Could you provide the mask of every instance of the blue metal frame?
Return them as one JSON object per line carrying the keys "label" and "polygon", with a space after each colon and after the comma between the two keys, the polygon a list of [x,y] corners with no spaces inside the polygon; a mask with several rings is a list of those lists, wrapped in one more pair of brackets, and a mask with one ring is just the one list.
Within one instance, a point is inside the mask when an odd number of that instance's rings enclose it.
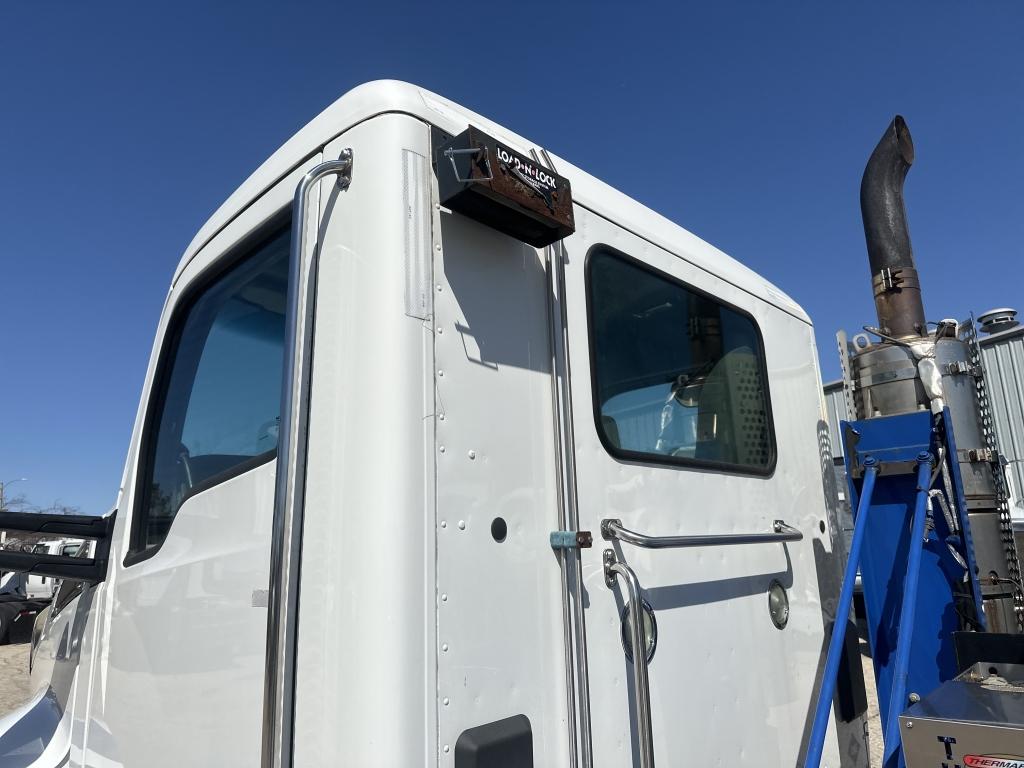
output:
{"label": "blue metal frame", "polygon": [[946,438],[946,447],[950,460],[948,464],[951,470],[951,484],[956,498],[953,507],[956,511],[959,528],[962,533],[961,553],[968,565],[968,570],[971,575],[970,582],[980,630],[987,631],[986,617],[981,609],[982,603],[981,585],[976,576],[979,572],[975,558],[973,542],[960,465],[957,459],[957,447],[949,408],[944,408],[942,412],[943,432]]}
{"label": "blue metal frame", "polygon": [[857,511],[857,517],[841,589],[839,603],[836,611],[824,671],[807,753],[805,766],[819,766],[822,755],[844,645],[846,629],[849,623],[846,619],[851,609],[861,549],[866,528],[864,522],[868,516],[873,489],[878,470],[874,458],[867,457],[865,464],[866,468],[860,504]]}
{"label": "blue metal frame", "polygon": [[907,702],[906,691],[913,634],[919,597],[918,588],[920,579],[925,527],[927,517],[930,481],[933,457],[929,452],[922,452],[918,457],[917,485],[914,512],[908,544],[908,555],[906,573],[900,607],[899,628],[911,628],[911,632],[900,631],[897,638],[897,646],[887,718],[885,722],[883,766],[888,765],[900,748],[899,716]]}
{"label": "blue metal frame", "polygon": [[[878,697],[885,738],[884,768],[904,768],[897,718],[907,706],[909,694],[925,695],[958,673],[952,633],[961,628],[962,619],[957,610],[957,601],[964,602],[963,581],[969,581],[975,623],[984,623],[966,508],[948,409],[936,417],[926,411],[841,424],[851,504],[856,511],[854,534],[829,647],[807,753],[805,768],[818,768],[828,724],[855,580],[860,569]],[[942,470],[931,466],[939,456],[949,469],[954,498],[946,500],[956,512],[959,532],[952,530],[942,511],[929,515],[931,486]],[[936,492],[947,495],[942,482]]]}

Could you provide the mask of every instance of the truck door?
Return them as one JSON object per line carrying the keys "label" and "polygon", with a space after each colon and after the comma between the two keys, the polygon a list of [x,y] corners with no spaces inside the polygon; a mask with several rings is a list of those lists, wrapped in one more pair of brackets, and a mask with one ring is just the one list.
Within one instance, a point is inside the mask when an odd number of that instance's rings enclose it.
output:
{"label": "truck door", "polygon": [[[659,248],[587,210],[577,208],[577,234],[566,241],[566,278],[580,528],[594,532],[594,547],[582,551],[594,766],[642,766],[643,733],[635,691],[628,613],[633,610],[623,577],[606,582],[605,554],[635,572],[643,602],[654,754],[660,765],[794,766],[801,746],[823,640],[823,625],[814,554],[825,529],[825,511],[815,437],[820,405],[810,325],[708,271]],[[681,546],[664,537],[733,536],[716,545]],[[605,539],[600,532],[608,519],[641,536]]]}
{"label": "truck door", "polygon": [[167,766],[203,765],[250,766],[259,764],[267,615],[266,602],[284,349],[290,236],[286,217],[297,177],[319,158],[314,158],[260,198],[201,250],[176,279],[164,311],[120,499],[108,579],[99,589],[96,633],[84,641],[91,663],[88,704],[75,718],[85,723],[83,764]]}

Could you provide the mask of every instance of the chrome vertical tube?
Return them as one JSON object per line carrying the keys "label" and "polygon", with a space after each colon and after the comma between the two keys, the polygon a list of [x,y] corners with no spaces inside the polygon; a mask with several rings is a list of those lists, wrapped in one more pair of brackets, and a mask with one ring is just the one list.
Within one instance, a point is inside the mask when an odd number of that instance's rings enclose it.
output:
{"label": "chrome vertical tube", "polygon": [[[571,388],[571,367],[568,342],[564,245],[559,241],[548,248],[549,320],[552,360],[552,390],[556,412],[556,449],[559,460],[560,521],[564,530],[579,530],[573,411]],[[583,768],[593,768],[586,624],[583,600],[582,562],[580,548],[562,551],[560,558],[563,571],[571,581],[572,625],[569,633],[575,644],[576,700],[579,710],[579,751]],[[557,172],[547,150],[541,149],[540,154],[549,169]]]}
{"label": "chrome vertical tube", "polygon": [[613,550],[605,550],[605,569],[606,581],[611,588],[616,576],[621,577],[625,583],[630,606],[630,636],[633,650],[634,696],[637,716],[636,720],[640,762],[640,768],[654,768],[653,738],[651,717],[647,651],[644,629],[644,613],[639,582],[634,571],[626,564],[616,560]]}
{"label": "chrome vertical tube", "polygon": [[[568,530],[579,530],[579,522],[572,396],[570,387],[571,369],[568,347],[565,293],[564,249],[555,259],[561,322],[560,339],[564,369],[562,379],[563,441],[564,463],[566,470],[567,525]],[[585,613],[583,600],[582,561],[580,548],[571,549],[573,584],[577,670],[578,674],[582,768],[590,768],[593,764],[590,703],[588,651]]]}
{"label": "chrome vertical tube", "polygon": [[304,501],[316,282],[320,251],[311,254],[308,265],[304,264],[307,236],[306,219],[310,192],[318,181],[329,175],[337,175],[346,189],[351,179],[352,151],[346,148],[338,160],[326,161],[309,170],[298,183],[293,200],[282,395],[276,468],[274,509],[272,522],[261,760],[261,768],[285,768],[291,764],[293,723],[295,647],[298,609],[298,591]]}
{"label": "chrome vertical tube", "polygon": [[[564,461],[562,400],[559,382],[560,358],[555,318],[557,303],[555,288],[553,247],[549,246],[545,249],[547,281],[547,315],[551,356],[551,383],[552,415],[556,471],[556,488],[559,530],[566,530],[567,504],[565,492],[566,474]],[[579,767],[577,739],[575,676],[574,671],[572,599],[570,592],[569,580],[570,562],[568,549],[561,549],[557,552],[559,561],[563,627],[563,645],[566,685],[566,697],[569,726],[569,765],[573,768]]]}

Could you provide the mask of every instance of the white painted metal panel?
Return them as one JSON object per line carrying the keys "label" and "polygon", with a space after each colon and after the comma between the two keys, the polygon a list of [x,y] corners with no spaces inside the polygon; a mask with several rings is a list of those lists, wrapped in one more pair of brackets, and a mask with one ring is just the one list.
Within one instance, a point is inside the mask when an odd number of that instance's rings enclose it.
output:
{"label": "white painted metal panel", "polygon": [[[658,619],[658,648],[650,668],[655,756],[659,763],[789,768],[796,764],[806,730],[825,637],[822,597],[835,594],[831,536],[835,523],[823,490],[831,467],[818,456],[819,433],[826,430],[811,327],[754,296],[584,210],[576,208],[577,234],[567,240],[569,325],[581,527],[598,533],[601,518],[619,518],[627,528],[654,535],[769,532],[778,517],[802,531],[805,540],[787,545],[741,545],[703,549],[647,550],[622,544],[621,556],[634,568]],[[751,314],[762,329],[767,359],[779,461],[773,475],[768,478],[615,460],[599,441],[592,405],[584,275],[587,250],[598,243],[610,246]],[[624,597],[605,586],[601,561],[602,543],[583,554],[596,767],[635,765],[637,751],[631,663],[625,658],[620,638],[620,614]],[[768,614],[767,589],[774,577],[788,588],[792,613],[786,630],[776,630]],[[839,766],[835,730],[830,730],[825,765]]]}
{"label": "white painted metal panel", "polygon": [[[559,563],[548,542],[549,532],[558,527],[545,270],[539,251],[458,214],[442,212],[443,254],[435,261],[436,393],[437,423],[437,671],[440,766],[452,767],[456,743],[463,730],[515,715],[524,714],[531,720],[536,768],[563,768],[569,760]],[[507,524],[507,536],[500,543],[492,537],[491,524],[497,517]]]}
{"label": "white painted metal panel", "polygon": [[274,471],[273,461],[191,497],[181,507],[158,554],[127,569],[117,565],[117,574],[107,582],[117,604],[110,616],[107,642],[97,688],[99,712],[94,719],[103,723],[109,737],[103,756],[126,766],[243,765],[258,764],[267,608],[253,605],[253,591],[266,589]]}
{"label": "white painted metal panel", "polygon": [[429,127],[403,115],[385,115],[359,125],[325,148],[324,158],[336,158],[344,147],[353,150],[352,184],[344,193],[325,185],[322,196],[323,240],[318,290],[297,641],[295,766],[423,766],[426,755],[434,755],[434,588],[432,332],[430,322],[407,315],[406,245],[411,234],[430,231],[431,213],[427,196],[403,194],[403,169],[416,158],[428,157]]}

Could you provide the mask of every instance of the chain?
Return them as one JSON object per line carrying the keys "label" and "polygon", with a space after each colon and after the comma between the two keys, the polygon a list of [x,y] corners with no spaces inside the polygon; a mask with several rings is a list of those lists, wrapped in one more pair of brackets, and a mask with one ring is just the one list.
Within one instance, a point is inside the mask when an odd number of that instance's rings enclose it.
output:
{"label": "chain", "polygon": [[[995,459],[991,464],[997,495],[997,507],[1000,518],[1000,528],[1009,575],[1015,585],[1021,585],[1021,572],[1013,532],[1009,504],[1009,497],[1003,472],[995,428],[994,416],[987,388],[983,357],[979,343],[973,316],[962,324],[962,340],[966,342],[970,350],[971,363],[981,375],[975,377],[983,433],[986,443]],[[1019,632],[1024,632],[1024,593],[1019,586],[1014,587],[1014,607]]]}

